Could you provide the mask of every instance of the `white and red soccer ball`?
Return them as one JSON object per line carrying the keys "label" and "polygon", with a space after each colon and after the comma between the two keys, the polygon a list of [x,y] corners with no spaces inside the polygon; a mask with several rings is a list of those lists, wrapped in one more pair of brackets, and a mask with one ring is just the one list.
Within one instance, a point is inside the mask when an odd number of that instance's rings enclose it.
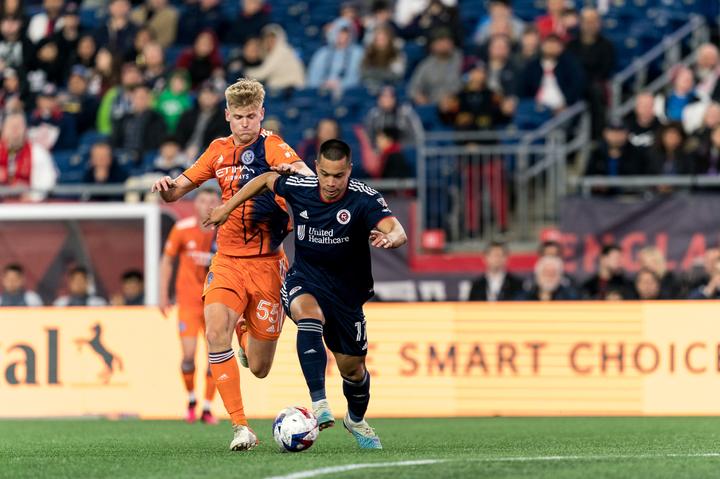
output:
{"label": "white and red soccer ball", "polygon": [[273,437],[276,442],[283,452],[298,452],[303,451],[311,447],[317,439],[319,431],[316,417],[304,407],[287,407],[278,414],[273,423]]}

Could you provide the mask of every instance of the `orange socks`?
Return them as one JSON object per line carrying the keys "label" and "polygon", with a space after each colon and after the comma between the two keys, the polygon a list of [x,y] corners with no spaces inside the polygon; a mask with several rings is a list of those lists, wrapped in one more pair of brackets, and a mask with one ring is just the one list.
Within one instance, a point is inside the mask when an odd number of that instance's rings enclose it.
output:
{"label": "orange socks", "polygon": [[192,372],[187,372],[183,371],[182,373],[183,379],[187,392],[190,392],[194,391],[194,371]]}
{"label": "orange socks", "polygon": [[205,390],[205,398],[208,402],[212,401],[215,395],[216,387],[215,381],[213,377],[210,369],[208,369],[206,377]]}
{"label": "orange socks", "polygon": [[234,357],[234,351],[232,349],[222,352],[209,354],[211,372],[216,384],[217,389],[229,414],[234,425],[242,424],[247,425],[248,423],[244,413],[244,408],[240,388],[240,376],[238,364]]}

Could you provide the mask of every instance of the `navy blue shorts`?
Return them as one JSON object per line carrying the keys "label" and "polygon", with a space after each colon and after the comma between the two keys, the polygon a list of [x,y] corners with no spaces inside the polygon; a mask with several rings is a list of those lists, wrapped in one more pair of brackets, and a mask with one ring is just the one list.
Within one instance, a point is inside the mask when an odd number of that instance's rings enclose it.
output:
{"label": "navy blue shorts", "polygon": [[325,324],[323,329],[325,344],[331,351],[352,356],[366,356],[368,348],[366,322],[362,308],[353,309],[345,305],[342,300],[338,298],[321,286],[316,284],[300,272],[291,268],[287,275],[281,290],[281,298],[286,312],[292,320],[289,306],[295,298],[303,294],[310,294],[316,299],[323,313],[325,320]]}

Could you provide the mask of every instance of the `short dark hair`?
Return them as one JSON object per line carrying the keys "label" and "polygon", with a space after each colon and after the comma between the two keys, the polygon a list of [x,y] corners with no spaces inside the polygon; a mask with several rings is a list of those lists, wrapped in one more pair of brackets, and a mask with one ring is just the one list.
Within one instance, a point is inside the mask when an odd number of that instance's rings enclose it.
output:
{"label": "short dark hair", "polygon": [[541,254],[543,254],[546,248],[553,247],[555,247],[561,250],[562,250],[562,246],[559,241],[549,240],[547,241],[543,241],[540,245],[538,251]]}
{"label": "short dark hair", "polygon": [[141,271],[137,270],[129,270],[125,272],[124,272],[122,276],[122,281],[124,282],[128,280],[137,280],[142,282],[144,279],[143,273]]}
{"label": "short dark hair", "polygon": [[338,139],[329,139],[321,144],[318,157],[318,161],[322,158],[332,161],[346,160],[349,164],[351,160],[351,150],[348,144]]}
{"label": "short dark hair", "polygon": [[10,272],[14,272],[19,274],[22,275],[24,274],[24,268],[21,264],[17,263],[10,263],[5,266],[3,270],[5,273]]}
{"label": "short dark hair", "polygon": [[503,241],[497,240],[493,240],[486,246],[485,251],[486,255],[492,249],[497,248],[501,248],[505,254],[509,253],[509,249],[507,243]]}
{"label": "short dark hair", "polygon": [[88,270],[86,267],[82,266],[73,266],[68,272],[68,276],[72,276],[76,274],[81,274],[86,277],[88,276]]}
{"label": "short dark hair", "polygon": [[606,256],[615,251],[620,252],[622,251],[620,247],[616,244],[608,244],[604,246],[603,247],[601,251],[601,256]]}

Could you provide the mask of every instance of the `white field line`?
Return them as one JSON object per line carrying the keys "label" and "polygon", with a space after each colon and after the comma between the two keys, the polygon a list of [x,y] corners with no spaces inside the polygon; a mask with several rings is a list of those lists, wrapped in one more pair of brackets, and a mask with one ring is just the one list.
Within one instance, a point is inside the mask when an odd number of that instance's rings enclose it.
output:
{"label": "white field line", "polygon": [[555,461],[583,461],[629,459],[687,458],[720,458],[720,453],[690,453],[686,454],[676,453],[662,454],[620,455],[588,455],[584,456],[576,455],[498,457],[455,459],[437,459],[402,461],[352,464],[320,468],[292,473],[285,475],[268,477],[267,479],[306,479],[336,473],[342,473],[360,469],[377,468],[408,467],[453,462],[532,462]]}

